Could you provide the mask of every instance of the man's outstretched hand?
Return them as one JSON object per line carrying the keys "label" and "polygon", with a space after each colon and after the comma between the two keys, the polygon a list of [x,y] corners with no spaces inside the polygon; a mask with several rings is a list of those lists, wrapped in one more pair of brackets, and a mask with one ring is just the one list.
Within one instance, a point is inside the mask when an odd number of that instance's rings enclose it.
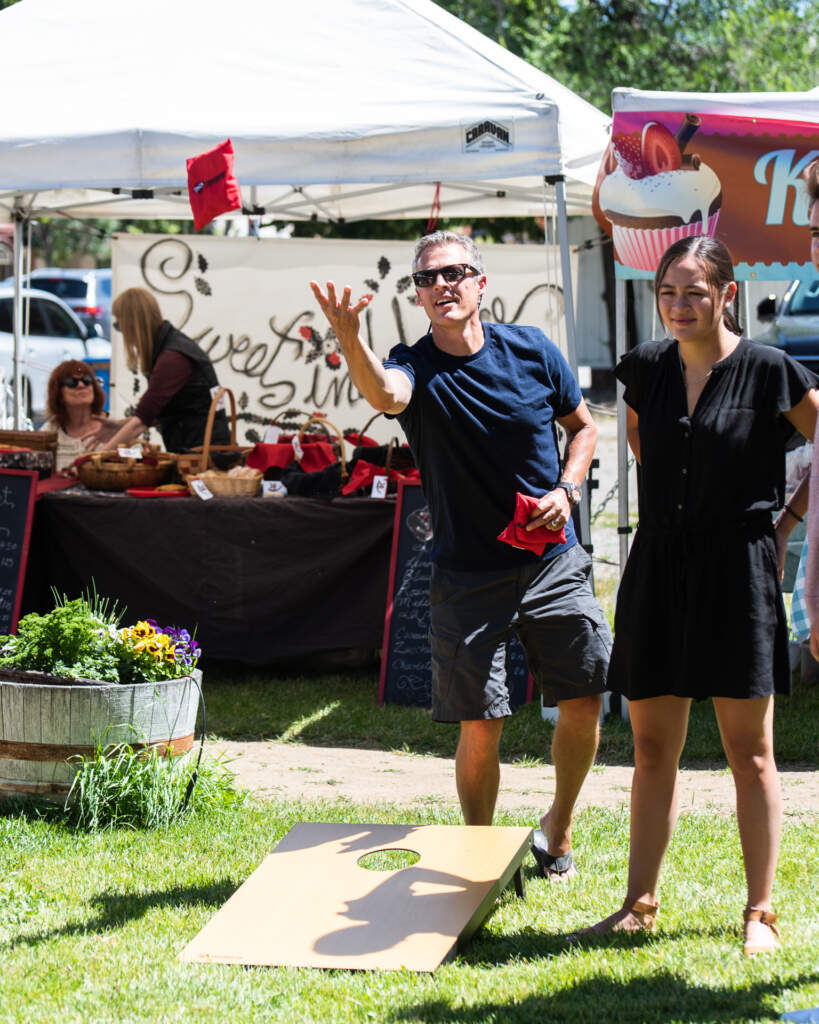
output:
{"label": "man's outstretched hand", "polygon": [[326,296],[317,281],[310,281],[310,286],[321,309],[331,326],[343,350],[347,349],[357,342],[360,331],[360,314],[373,299],[373,294],[366,294],[351,306],[352,289],[345,285],[339,300],[335,283],[329,280],[326,285],[327,291]]}

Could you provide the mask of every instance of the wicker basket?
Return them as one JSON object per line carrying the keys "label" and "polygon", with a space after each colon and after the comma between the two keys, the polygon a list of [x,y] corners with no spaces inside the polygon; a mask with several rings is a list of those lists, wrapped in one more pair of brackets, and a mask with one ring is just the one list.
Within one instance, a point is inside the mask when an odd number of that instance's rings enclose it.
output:
{"label": "wicker basket", "polygon": [[[237,417],[235,399],[231,390],[221,386],[212,399],[204,434],[203,445],[194,447],[190,451],[176,456],[179,476],[187,482],[190,476],[199,475],[209,469],[215,469],[212,457],[213,452],[236,456],[236,462],[242,464],[253,446],[242,446],[237,443],[236,432]],[[229,399],[231,411],[230,423],[231,427],[231,443],[227,445],[212,445],[211,440],[214,420],[220,401],[225,394]]]}
{"label": "wicker basket", "polygon": [[282,411],[269,422],[270,427],[278,426],[282,431],[277,443],[290,443],[297,436],[302,444],[320,441],[331,444],[337,457],[340,457],[340,448],[343,448],[341,432],[320,412],[309,413],[295,408],[291,408]]}
{"label": "wicker basket", "polygon": [[340,464],[340,481],[339,488],[345,483],[349,474],[345,452],[345,445],[343,435],[340,429],[334,424],[322,413],[314,413],[300,429],[297,436],[300,445],[304,435],[312,425],[317,424],[322,430],[335,433],[336,441],[333,446],[337,453]]}
{"label": "wicker basket", "polygon": [[148,488],[157,486],[167,481],[174,469],[176,462],[176,456],[164,452],[151,456],[157,461],[148,463],[132,458],[121,457],[114,451],[101,451],[93,454],[87,459],[78,464],[77,470],[80,481],[89,489],[107,491],[124,491],[130,488]]}
{"label": "wicker basket", "polygon": [[202,473],[187,477],[189,485],[194,480],[201,480],[215,496],[224,497],[252,497],[257,496],[261,488],[262,474],[258,469],[253,471],[254,476],[230,476],[228,472],[216,470],[207,470]]}
{"label": "wicker basket", "polygon": [[25,448],[37,451],[49,451],[56,454],[57,444],[57,431],[0,430],[0,447]]}

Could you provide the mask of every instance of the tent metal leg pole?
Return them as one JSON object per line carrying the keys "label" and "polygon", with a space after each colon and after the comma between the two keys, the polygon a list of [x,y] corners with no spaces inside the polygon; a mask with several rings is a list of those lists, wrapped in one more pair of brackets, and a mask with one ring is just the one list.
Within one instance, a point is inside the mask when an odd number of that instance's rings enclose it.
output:
{"label": "tent metal leg pole", "polygon": [[[623,399],[624,385],[618,380],[616,387],[618,473],[618,527],[620,571],[621,579],[625,568],[629,547],[628,540],[630,531],[629,520],[628,453],[626,426],[626,408]],[[627,346],[626,327],[626,281],[617,278],[615,287],[616,363],[625,354]],[[621,719],[629,721],[628,699],[620,695],[619,702]]]}
{"label": "tent metal leg pole", "polygon": [[564,314],[566,329],[567,359],[573,374],[577,376],[578,368],[577,364],[573,290],[571,267],[570,248],[568,237],[568,230],[567,211],[564,180],[561,178],[555,181],[555,189],[558,223],[558,236],[561,259],[562,279],[564,303]]}
{"label": "tent metal leg pole", "polygon": [[751,318],[750,311],[750,300],[748,282],[746,281],[739,282],[740,316],[743,333],[746,337],[750,337],[750,322]]}
{"label": "tent metal leg pole", "polygon": [[[573,288],[565,187],[564,178],[558,178],[554,183],[557,212],[558,236],[560,250],[566,333],[566,346],[568,363],[576,380],[578,373]],[[579,507],[580,519],[580,543],[590,553],[592,545],[589,501],[582,500]]]}
{"label": "tent metal leg pole", "polygon": [[[628,450],[626,430],[626,412],[623,398],[624,386],[618,379],[616,386],[617,401],[618,502],[618,525],[620,572],[621,578],[624,571],[628,553],[629,505],[628,480]],[[616,363],[626,353],[626,281],[617,278],[615,288],[616,350]]]}
{"label": "tent metal leg pole", "polygon": [[21,341],[23,321],[22,312],[22,278],[24,271],[24,246],[23,219],[18,215],[14,221],[14,285],[13,308],[13,368],[14,390],[14,428],[18,430],[22,429],[22,405],[23,393],[21,375]]}

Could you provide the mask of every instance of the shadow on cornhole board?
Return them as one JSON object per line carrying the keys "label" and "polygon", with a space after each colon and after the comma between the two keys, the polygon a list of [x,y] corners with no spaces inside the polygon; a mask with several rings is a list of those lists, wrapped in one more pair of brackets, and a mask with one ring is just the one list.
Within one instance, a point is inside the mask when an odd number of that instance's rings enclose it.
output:
{"label": "shadow on cornhole board", "polygon": [[[419,826],[323,823],[300,823],[294,827],[180,954],[181,961],[323,968],[433,971],[444,961],[451,958],[487,917],[497,897],[511,882],[522,897],[521,863],[531,846],[532,829],[522,827]],[[421,857],[414,865],[396,870],[372,871],[357,863],[369,854],[387,850],[412,850]]]}

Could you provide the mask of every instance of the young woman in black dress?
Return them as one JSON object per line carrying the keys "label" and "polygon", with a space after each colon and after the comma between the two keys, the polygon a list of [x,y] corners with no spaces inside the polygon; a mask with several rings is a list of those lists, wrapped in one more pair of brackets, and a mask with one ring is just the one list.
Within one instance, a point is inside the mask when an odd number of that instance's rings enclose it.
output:
{"label": "young woman in black dress", "polygon": [[[813,439],[819,404],[818,379],[779,350],[743,339],[729,308],[737,292],[729,251],[713,238],[698,236],[677,241],[663,256],[654,281],[657,307],[669,338],[640,345],[623,359],[615,372],[625,386],[628,443],[641,467],[640,522],[618,594],[608,688],[627,697],[636,750],[631,802],[631,846],[626,900],[621,909],[584,934],[651,929],[655,923],[659,870],[675,824],[677,768],[686,736],[691,699],[712,698],[723,744],[736,786],[738,820],[748,892],[744,929],[744,951],[748,955],[775,950],[780,944],[770,901],[780,838],[780,789],[773,751],[773,694],[789,692],[790,676],[778,554],[806,505],[807,487],[784,504],[784,445],[794,429]],[[775,525],[771,513],[782,509]]]}

